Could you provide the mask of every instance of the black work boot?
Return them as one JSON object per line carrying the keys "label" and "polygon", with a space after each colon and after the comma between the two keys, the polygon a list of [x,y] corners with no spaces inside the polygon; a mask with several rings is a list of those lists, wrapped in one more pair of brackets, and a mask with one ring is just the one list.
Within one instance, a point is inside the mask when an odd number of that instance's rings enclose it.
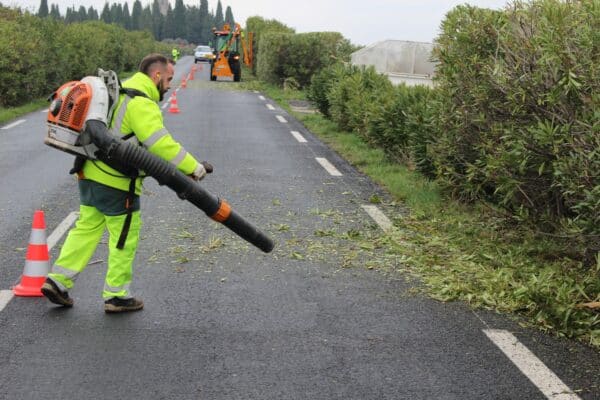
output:
{"label": "black work boot", "polygon": [[135,298],[121,299],[123,298],[114,297],[105,301],[104,309],[106,313],[117,313],[126,312],[137,311],[142,309],[144,305],[142,301]]}
{"label": "black work boot", "polygon": [[69,296],[67,291],[63,291],[59,289],[55,282],[49,278],[47,278],[41,288],[41,293],[53,303],[61,305],[65,307],[73,307],[73,299]]}

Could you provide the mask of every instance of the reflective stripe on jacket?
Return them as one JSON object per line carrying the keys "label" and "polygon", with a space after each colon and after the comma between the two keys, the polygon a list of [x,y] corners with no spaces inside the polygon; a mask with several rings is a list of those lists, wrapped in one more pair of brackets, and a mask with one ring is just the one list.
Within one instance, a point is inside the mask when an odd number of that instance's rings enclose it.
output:
{"label": "reflective stripe on jacket", "polygon": [[[192,174],[198,165],[197,160],[184,149],[182,145],[175,141],[164,125],[162,113],[158,105],[159,93],[155,84],[146,74],[139,72],[122,85],[127,88],[137,89],[149,97],[137,96],[132,98],[124,94],[120,95],[119,102],[115,110],[111,125],[114,134],[126,135],[134,131],[136,140],[152,153],[172,163],[182,172],[187,175]],[[82,168],[85,179],[89,179],[120,190],[128,191],[130,179],[102,162],[87,160]],[[140,195],[142,178],[137,178],[136,183],[136,194]]]}

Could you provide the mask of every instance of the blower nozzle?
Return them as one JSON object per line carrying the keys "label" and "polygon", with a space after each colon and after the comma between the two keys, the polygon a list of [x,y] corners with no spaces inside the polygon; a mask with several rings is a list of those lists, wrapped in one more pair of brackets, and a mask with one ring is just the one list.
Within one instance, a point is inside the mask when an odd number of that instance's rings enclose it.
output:
{"label": "blower nozzle", "polygon": [[160,185],[165,185],[175,191],[180,198],[190,202],[203,211],[212,219],[223,224],[239,236],[266,253],[270,252],[274,247],[274,242],[233,210],[226,201],[211,194],[180,171],[172,164],[152,154],[143,148],[126,141],[119,140],[110,134],[104,122],[96,120],[87,120],[85,131],[90,134],[92,141],[106,159],[114,161],[124,166],[136,168],[142,170],[148,175],[156,179]]}

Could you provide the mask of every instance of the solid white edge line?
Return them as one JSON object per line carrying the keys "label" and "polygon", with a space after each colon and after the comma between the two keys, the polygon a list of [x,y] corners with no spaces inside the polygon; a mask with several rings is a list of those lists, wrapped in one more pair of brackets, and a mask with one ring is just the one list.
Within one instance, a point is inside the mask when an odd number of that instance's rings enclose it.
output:
{"label": "solid white edge line", "polygon": [[0,310],[1,312],[14,296],[13,291],[11,290],[0,290]]}
{"label": "solid white edge line", "polygon": [[0,129],[2,129],[4,130],[12,128],[22,123],[26,122],[26,120],[22,119],[23,120],[18,120],[12,123],[1,128]]}
{"label": "solid white edge line", "polygon": [[161,107],[161,109],[164,109],[169,105],[170,101],[170,97],[165,104],[164,103]]}
{"label": "solid white edge line", "polygon": [[265,101],[266,100],[264,96],[260,95],[261,96],[258,96],[260,100],[261,100]]}
{"label": "solid white edge line", "polygon": [[291,134],[295,137],[298,142],[302,143],[306,143],[308,141],[297,131],[291,131]]}
{"label": "solid white edge line", "polygon": [[334,167],[327,159],[318,157],[316,159],[317,161],[330,175],[335,176],[342,176],[341,172]]}
{"label": "solid white edge line", "polygon": [[518,368],[548,399],[557,400],[582,400],[567,386],[526,347],[511,333],[505,330],[487,329],[482,330],[487,336]]}
{"label": "solid white edge line", "polygon": [[47,240],[48,250],[52,249],[52,248],[69,229],[72,224],[77,220],[79,216],[79,212],[74,211],[69,214],[54,230],[48,237]]}
{"label": "solid white edge line", "polygon": [[276,118],[282,123],[287,123],[287,121],[283,116],[279,115],[277,115]]}
{"label": "solid white edge line", "polygon": [[373,205],[360,205],[370,217],[379,225],[382,230],[387,231],[392,228],[393,224],[391,222],[387,217],[377,206]]}
{"label": "solid white edge line", "polygon": [[270,110],[275,110],[275,107],[274,106],[270,104],[266,104],[266,107]]}

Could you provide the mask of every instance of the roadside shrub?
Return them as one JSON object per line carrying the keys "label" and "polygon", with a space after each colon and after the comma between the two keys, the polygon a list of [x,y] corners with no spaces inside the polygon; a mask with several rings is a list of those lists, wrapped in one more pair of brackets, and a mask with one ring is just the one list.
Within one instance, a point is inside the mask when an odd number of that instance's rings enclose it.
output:
{"label": "roadside shrub", "polygon": [[108,25],[98,21],[92,21],[81,23],[65,24],[50,18],[41,18],[25,13],[0,6],[0,72],[3,78],[0,84],[0,107],[19,106],[37,98],[46,97],[62,83],[96,73],[98,68],[111,69],[117,72],[136,69],[142,57],[151,52],[166,52],[171,50],[155,42],[150,33],[138,31],[130,32],[117,25]]}
{"label": "roadside shrub", "polygon": [[330,109],[329,94],[331,90],[337,83],[337,78],[342,77],[346,67],[340,63],[336,63],[324,68],[312,76],[310,85],[307,89],[307,97],[317,108],[321,113],[327,117],[330,117],[329,107]]}
{"label": "roadside shrub", "polygon": [[44,81],[45,75],[42,67],[45,63],[44,54],[40,50],[44,41],[40,31],[36,29],[31,17],[23,16],[18,16],[11,20],[5,20],[0,23],[0,67],[0,94],[0,106],[6,107],[19,105],[42,95],[43,87],[39,83]]}
{"label": "roadside shrub", "polygon": [[[391,159],[404,163],[430,177],[434,177],[432,160],[428,152],[428,147],[434,138],[433,131],[433,114],[430,102],[433,96],[432,90],[425,86],[408,86],[401,84],[387,91],[380,91],[379,101],[371,108],[371,114],[368,129],[368,136],[382,148],[383,148]],[[381,75],[382,79],[388,79]]]}
{"label": "roadside shrub", "polygon": [[260,60],[259,54],[261,46],[261,40],[264,33],[271,32],[287,33],[294,34],[295,30],[278,21],[273,19],[267,20],[259,16],[253,16],[246,19],[246,32],[253,32],[253,51],[254,57],[252,67],[252,73],[257,75],[258,60]]}
{"label": "roadside shrub", "polygon": [[600,25],[600,5],[599,1],[579,2],[563,2],[556,0],[540,0],[528,4],[519,3],[503,12],[478,9],[467,6],[458,7],[448,14],[439,37],[436,55],[440,62],[437,72],[437,80],[440,93],[438,126],[440,134],[434,145],[434,162],[441,182],[459,197],[469,199],[486,199],[502,206],[518,219],[535,222],[540,230],[550,232],[558,230],[574,244],[586,248],[585,262],[591,264],[600,247],[600,181],[598,173],[600,169],[600,133],[597,110],[600,82],[597,67],[600,61],[597,36]]}
{"label": "roadside shrub", "polygon": [[349,67],[335,70],[334,83],[328,93],[327,98],[329,105],[329,111],[331,118],[338,126],[341,130],[350,131],[350,114],[348,110],[348,103],[351,97],[358,87],[358,80],[355,76],[361,73],[358,67],[351,66]]}
{"label": "roadside shrub", "polygon": [[257,59],[257,75],[259,79],[279,85],[287,78],[294,78],[302,88],[309,85],[313,75],[322,69],[349,56],[348,52],[352,45],[337,32],[317,32],[298,34],[275,32],[267,32],[261,35],[261,43]]}

